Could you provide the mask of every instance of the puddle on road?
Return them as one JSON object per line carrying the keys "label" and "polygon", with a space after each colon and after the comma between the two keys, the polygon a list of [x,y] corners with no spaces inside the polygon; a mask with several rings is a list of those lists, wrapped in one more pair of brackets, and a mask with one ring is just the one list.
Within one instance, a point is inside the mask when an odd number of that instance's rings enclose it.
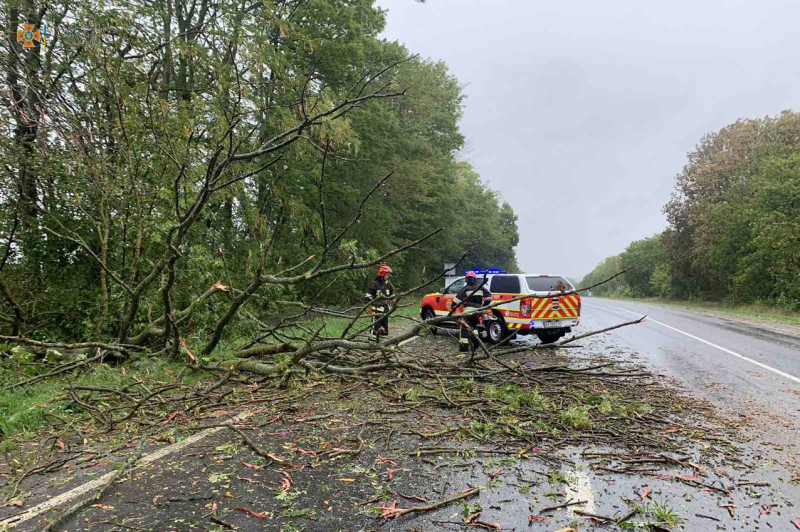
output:
{"label": "puddle on road", "polygon": [[[478,485],[485,487],[478,498],[470,502],[470,508],[480,505],[482,522],[499,525],[504,530],[529,530],[544,532],[571,526],[581,531],[620,529],[614,522],[638,507],[642,511],[629,519],[629,527],[646,529],[643,523],[660,523],[665,529],[695,531],[714,530],[792,530],[792,520],[800,518],[800,508],[794,505],[800,498],[800,488],[790,482],[791,473],[773,463],[745,465],[736,469],[720,460],[706,460],[708,467],[697,466],[700,470],[669,463],[636,467],[646,470],[639,474],[622,474],[605,470],[625,467],[623,463],[649,459],[644,454],[639,458],[608,448],[582,450],[570,448],[559,453],[564,465],[555,468],[534,457],[525,460],[479,459],[467,470],[448,467],[446,457],[441,458],[439,471],[448,471],[448,484],[452,491]],[[424,531],[452,530],[452,526],[441,524],[446,521],[453,523],[463,518],[461,508],[453,506],[435,515],[421,516],[395,530],[413,530],[414,525],[424,525]],[[684,464],[697,464],[703,448],[697,448]],[[583,504],[549,510],[570,502],[587,501]],[[671,526],[662,519],[675,519]]]}

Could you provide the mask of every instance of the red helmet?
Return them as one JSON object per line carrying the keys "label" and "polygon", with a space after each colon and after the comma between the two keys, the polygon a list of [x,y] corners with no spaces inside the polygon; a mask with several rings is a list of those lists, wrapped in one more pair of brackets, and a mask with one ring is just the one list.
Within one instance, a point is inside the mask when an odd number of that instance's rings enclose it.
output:
{"label": "red helmet", "polygon": [[394,272],[388,264],[382,264],[379,269],[378,273],[379,277],[384,277],[388,274],[390,274]]}
{"label": "red helmet", "polygon": [[470,271],[466,273],[466,278],[472,278],[476,279],[477,278],[477,274],[473,271]]}

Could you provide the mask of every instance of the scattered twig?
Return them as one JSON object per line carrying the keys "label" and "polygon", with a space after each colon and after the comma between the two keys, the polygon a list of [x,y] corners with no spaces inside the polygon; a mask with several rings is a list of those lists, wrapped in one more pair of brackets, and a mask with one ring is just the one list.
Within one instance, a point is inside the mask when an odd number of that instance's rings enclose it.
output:
{"label": "scattered twig", "polygon": [[552,511],[572,506],[585,504],[589,501],[574,501],[571,499],[565,503],[553,506],[542,508],[539,512],[539,514]]}
{"label": "scattered twig", "polygon": [[482,490],[478,486],[448,499],[431,504],[404,509],[396,509],[382,508],[385,519],[390,519],[410,514],[431,511],[444,507],[454,502],[468,498],[477,494]]}
{"label": "scattered twig", "polygon": [[293,467],[294,465],[278,457],[274,454],[265,451],[240,429],[232,424],[224,424],[223,426],[237,433],[243,440],[256,454],[273,462],[275,462],[288,467]]}

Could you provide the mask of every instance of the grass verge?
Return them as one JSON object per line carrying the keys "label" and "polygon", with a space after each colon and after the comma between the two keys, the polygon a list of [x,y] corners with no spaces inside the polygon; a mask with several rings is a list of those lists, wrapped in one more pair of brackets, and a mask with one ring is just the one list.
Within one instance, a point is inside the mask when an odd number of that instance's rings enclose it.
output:
{"label": "grass verge", "polygon": [[[20,433],[26,433],[38,430],[56,421],[79,420],[83,413],[68,400],[67,392],[70,386],[82,387],[89,386],[112,388],[120,388],[140,382],[144,384],[156,381],[193,384],[208,378],[208,373],[201,371],[186,371],[184,364],[160,358],[143,358],[126,365],[124,371],[119,367],[100,365],[81,373],[68,373],[34,384],[10,390],[0,390],[0,450],[5,450],[15,445],[9,439]],[[6,384],[23,379],[6,364],[0,366],[0,376]]]}
{"label": "grass verge", "polygon": [[[55,421],[76,420],[84,413],[68,400],[67,393],[70,385],[79,387],[120,388],[140,382],[145,385],[156,382],[179,382],[183,384],[192,384],[212,378],[207,372],[187,369],[183,362],[165,357],[143,357],[124,363],[124,368],[110,365],[96,365],[89,369],[67,373],[30,385],[5,391],[2,387],[51,370],[47,360],[34,360],[33,355],[26,355],[20,360],[16,357],[0,358],[0,451],[13,447],[16,434],[38,431]],[[307,330],[314,331],[321,330],[320,336],[339,337],[350,322],[349,319],[324,316],[310,318],[303,323]],[[418,306],[412,305],[398,310],[390,326],[395,330],[407,327],[405,317],[416,317],[419,311]],[[223,347],[211,356],[209,360],[219,360],[228,355],[228,350],[244,343],[250,338],[235,338],[226,340]],[[372,319],[367,316],[358,321],[351,331],[356,331],[370,325]]]}

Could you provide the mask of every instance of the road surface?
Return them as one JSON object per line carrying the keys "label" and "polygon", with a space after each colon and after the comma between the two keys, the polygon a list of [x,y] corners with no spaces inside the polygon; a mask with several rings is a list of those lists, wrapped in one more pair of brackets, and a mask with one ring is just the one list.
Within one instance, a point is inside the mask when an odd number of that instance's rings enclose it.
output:
{"label": "road surface", "polygon": [[[358,383],[341,386],[310,386],[284,391],[264,386],[247,393],[245,402],[210,413],[212,423],[240,421],[257,446],[292,460],[279,465],[264,461],[235,433],[215,425],[198,432],[181,428],[180,421],[156,424],[173,443],[163,446],[151,439],[138,468],[118,478],[119,467],[128,461],[133,447],[117,447],[121,439],[135,442],[141,435],[118,432],[103,442],[74,443],[81,461],[40,475],[31,475],[21,484],[24,501],[0,508],[0,530],[41,530],[47,519],[57,519],[73,507],[80,508],[53,528],[73,532],[192,530],[311,530],[322,532],[349,530],[423,530],[448,532],[461,523],[463,507],[459,501],[396,521],[376,521],[377,514],[400,504],[443,500],[472,486],[484,486],[483,491],[463,503],[482,508],[481,521],[502,523],[503,530],[552,531],[580,522],[580,531],[609,530],[609,524],[588,519],[578,511],[645,522],[653,516],[629,514],[634,505],[664,504],[685,521],[680,530],[789,530],[791,520],[800,520],[796,503],[800,498],[798,467],[771,456],[793,457],[800,387],[796,381],[800,340],[796,334],[668,307],[586,298],[579,332],[606,327],[648,313],[652,320],[586,339],[580,349],[532,354],[527,362],[545,367],[568,362],[571,355],[582,358],[576,365],[598,362],[597,357],[633,359],[679,381],[687,390],[728,411],[753,437],[740,452],[724,444],[735,431],[721,429],[706,416],[696,425],[689,411],[673,412],[673,423],[686,423],[687,433],[670,429],[652,435],[656,444],[663,437],[681,445],[667,455],[683,457],[662,462],[646,448],[573,442],[561,432],[539,440],[544,446],[529,448],[529,460],[518,460],[519,447],[497,456],[476,454],[476,443],[452,436],[460,423],[473,420],[474,413],[441,406],[435,395],[411,409]],[[455,339],[443,336],[407,339],[409,353],[421,357],[454,353]],[[450,448],[463,444],[465,454],[420,457],[421,446]],[[444,432],[416,437],[420,424]],[[332,451],[353,453],[330,459],[316,457]],[[104,486],[109,486],[96,501],[93,497]],[[385,493],[395,502],[382,501]]]}
{"label": "road surface", "polygon": [[620,346],[636,352],[645,363],[666,376],[674,378],[692,394],[708,401],[728,414],[741,416],[745,423],[749,422],[769,444],[793,457],[797,455],[799,449],[800,417],[800,335],[797,327],[763,324],[756,321],[714,316],[670,306],[596,298],[583,298],[581,331],[602,328],[646,314],[649,318],[640,324],[609,332]]}

